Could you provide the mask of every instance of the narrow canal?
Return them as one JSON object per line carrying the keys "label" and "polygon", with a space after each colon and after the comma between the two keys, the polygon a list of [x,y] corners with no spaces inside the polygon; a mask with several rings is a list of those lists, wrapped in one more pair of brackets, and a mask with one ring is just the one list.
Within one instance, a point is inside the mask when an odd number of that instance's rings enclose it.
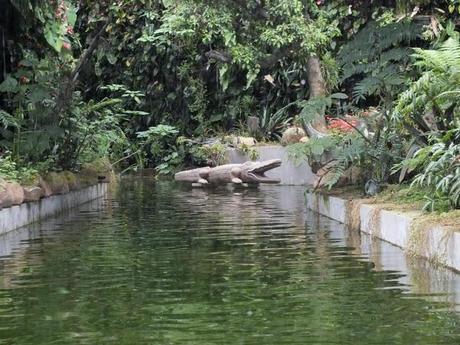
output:
{"label": "narrow canal", "polygon": [[163,345],[262,344],[460,344],[460,318],[456,311],[460,285],[454,273],[434,269],[424,262],[409,260],[396,248],[347,231],[341,225],[305,212],[302,188],[278,187],[230,191],[226,189],[209,191],[180,188],[171,184],[132,180],[123,182],[116,193],[106,200],[88,205],[71,214],[9,234],[0,241],[0,344],[158,344]]}

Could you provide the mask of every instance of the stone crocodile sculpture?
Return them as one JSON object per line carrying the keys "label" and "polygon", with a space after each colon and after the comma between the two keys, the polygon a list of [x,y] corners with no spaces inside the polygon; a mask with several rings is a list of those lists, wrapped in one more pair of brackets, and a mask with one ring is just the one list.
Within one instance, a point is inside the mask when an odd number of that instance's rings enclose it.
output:
{"label": "stone crocodile sculpture", "polygon": [[175,181],[192,183],[193,185],[200,186],[208,184],[228,184],[226,183],[240,184],[279,183],[279,179],[264,176],[266,171],[279,167],[282,164],[280,158],[261,162],[248,162],[241,164],[230,164],[218,166],[214,168],[206,167],[183,171],[175,174]]}

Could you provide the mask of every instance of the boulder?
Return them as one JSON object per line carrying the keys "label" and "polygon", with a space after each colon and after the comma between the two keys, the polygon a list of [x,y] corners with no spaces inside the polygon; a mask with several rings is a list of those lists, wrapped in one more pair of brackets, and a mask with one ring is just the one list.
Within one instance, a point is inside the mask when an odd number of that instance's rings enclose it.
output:
{"label": "boulder", "polygon": [[85,170],[83,169],[78,176],[79,183],[80,187],[88,187],[96,184],[100,181],[98,181],[98,176],[94,174],[91,173],[91,171]]}
{"label": "boulder", "polygon": [[289,128],[284,131],[281,140],[281,144],[284,145],[299,143],[302,138],[306,137],[306,132],[300,127],[295,126]]}
{"label": "boulder", "polygon": [[77,176],[73,173],[69,171],[64,171],[60,173],[67,182],[69,190],[71,191],[79,189],[79,182]]}
{"label": "boulder", "polygon": [[248,129],[249,133],[252,135],[257,136],[257,135],[260,131],[260,124],[259,117],[255,116],[249,116],[247,121]]}
{"label": "boulder", "polygon": [[299,141],[301,143],[308,143],[310,139],[309,138],[308,136],[306,136],[302,137]]}
{"label": "boulder", "polygon": [[7,187],[7,183],[4,179],[0,178],[0,209],[9,207],[13,205],[13,200],[8,188]]}
{"label": "boulder", "polygon": [[7,182],[7,186],[6,187],[11,197],[12,206],[13,205],[19,205],[23,203],[24,201],[24,191],[22,187],[19,183],[15,182]]}
{"label": "boulder", "polygon": [[69,192],[69,186],[65,177],[61,174],[54,172],[49,172],[44,178],[44,179],[49,186],[51,190],[52,195],[60,194],[64,194]]}
{"label": "boulder", "polygon": [[38,179],[38,184],[36,185],[42,189],[42,197],[48,197],[52,195],[53,195],[52,189],[51,188],[49,184],[44,178],[40,176]]}
{"label": "boulder", "polygon": [[115,179],[115,175],[111,163],[106,159],[102,158],[94,161],[90,163],[83,164],[81,169],[79,178],[82,183],[82,185],[87,186],[93,185],[99,182],[111,183]]}
{"label": "boulder", "polygon": [[30,202],[39,201],[42,197],[44,193],[43,189],[41,187],[35,186],[25,186],[27,187],[23,187],[24,193],[24,202]]}
{"label": "boulder", "polygon": [[227,141],[235,147],[241,146],[243,145],[249,147],[255,146],[257,143],[256,139],[252,137],[233,136],[229,136],[228,138],[227,136]]}

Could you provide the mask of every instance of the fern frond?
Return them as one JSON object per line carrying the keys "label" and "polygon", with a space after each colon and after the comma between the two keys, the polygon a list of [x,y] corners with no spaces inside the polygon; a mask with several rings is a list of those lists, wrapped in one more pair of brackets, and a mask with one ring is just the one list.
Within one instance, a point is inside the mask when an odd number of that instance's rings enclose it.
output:
{"label": "fern frond", "polygon": [[343,72],[341,80],[343,82],[353,77],[353,82],[357,81],[354,87],[353,95],[355,101],[361,100],[368,96],[392,92],[397,94],[402,91],[402,87],[404,83],[404,74],[407,74],[406,67],[410,60],[410,50],[409,46],[415,39],[419,38],[422,30],[422,26],[414,22],[406,22],[392,23],[382,26],[374,22],[370,22],[359,32],[354,37],[350,42],[343,46],[339,54],[338,60]]}
{"label": "fern frond", "polygon": [[353,90],[352,94],[354,99],[357,100],[365,99],[365,96],[371,95],[375,93],[379,88],[381,84],[381,80],[377,78],[372,76],[368,76],[356,84]]}
{"label": "fern frond", "polygon": [[297,105],[301,108],[300,115],[301,118],[304,123],[310,123],[318,118],[322,114],[324,113],[324,110],[332,104],[331,97],[316,97],[311,99],[298,102]]}
{"label": "fern frond", "polygon": [[17,119],[13,116],[7,112],[3,110],[0,110],[0,122],[1,124],[5,129],[9,127],[13,127],[17,128],[19,127],[19,123]]}
{"label": "fern frond", "polygon": [[450,69],[460,69],[460,43],[455,40],[451,38],[442,44],[439,50],[431,50],[415,49],[415,54],[413,55],[416,60],[416,65],[423,69],[429,69],[440,72],[446,71]]}

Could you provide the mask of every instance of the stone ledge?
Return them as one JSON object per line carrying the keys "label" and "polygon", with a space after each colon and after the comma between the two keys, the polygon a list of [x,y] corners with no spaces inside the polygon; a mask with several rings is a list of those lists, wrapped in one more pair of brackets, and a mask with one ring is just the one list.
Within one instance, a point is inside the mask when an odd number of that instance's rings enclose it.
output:
{"label": "stone ledge", "polygon": [[363,232],[383,240],[401,248],[408,254],[423,257],[434,263],[460,271],[460,232],[437,226],[425,229],[415,227],[415,221],[420,212],[409,212],[405,213],[381,209],[374,205],[362,204],[358,205],[359,210],[353,210],[353,200],[347,200],[337,197],[314,193],[307,193],[306,198],[307,208],[327,217],[345,224]]}
{"label": "stone ledge", "polygon": [[13,230],[54,215],[62,211],[67,210],[95,199],[103,197],[107,193],[108,187],[108,183],[98,183],[98,184],[75,191],[59,195],[54,195],[42,199],[38,201],[24,203],[6,208],[0,210],[0,235]]}

